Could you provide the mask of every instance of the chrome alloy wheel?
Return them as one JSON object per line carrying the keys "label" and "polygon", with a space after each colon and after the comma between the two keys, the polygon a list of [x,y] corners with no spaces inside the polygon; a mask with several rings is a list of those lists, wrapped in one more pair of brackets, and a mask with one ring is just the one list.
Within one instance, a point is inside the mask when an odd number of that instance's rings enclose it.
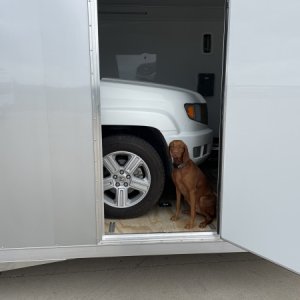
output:
{"label": "chrome alloy wheel", "polygon": [[113,152],[106,155],[103,160],[103,175],[104,179],[103,183],[104,189],[104,202],[111,207],[120,208],[127,208],[138,204],[148,193],[151,183],[151,176],[149,168],[143,159],[134,153],[125,151],[116,151],[118,152]]}

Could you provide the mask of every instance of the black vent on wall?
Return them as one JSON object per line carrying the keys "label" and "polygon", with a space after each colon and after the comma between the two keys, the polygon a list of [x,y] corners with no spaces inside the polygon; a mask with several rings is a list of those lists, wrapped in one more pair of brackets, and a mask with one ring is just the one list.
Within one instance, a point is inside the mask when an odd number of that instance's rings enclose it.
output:
{"label": "black vent on wall", "polygon": [[207,53],[211,53],[212,51],[212,35],[210,34],[204,34],[203,37],[203,52],[207,54]]}
{"label": "black vent on wall", "polygon": [[203,96],[213,96],[214,94],[214,86],[215,74],[213,73],[199,73],[198,76],[198,82],[197,91]]}

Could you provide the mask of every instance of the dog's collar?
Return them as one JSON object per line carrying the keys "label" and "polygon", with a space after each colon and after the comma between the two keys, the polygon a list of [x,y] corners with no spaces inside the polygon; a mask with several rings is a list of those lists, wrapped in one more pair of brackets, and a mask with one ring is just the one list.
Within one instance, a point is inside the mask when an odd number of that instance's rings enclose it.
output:
{"label": "dog's collar", "polygon": [[182,163],[178,165],[173,164],[173,167],[177,169],[181,169],[185,167],[187,164],[186,163]]}

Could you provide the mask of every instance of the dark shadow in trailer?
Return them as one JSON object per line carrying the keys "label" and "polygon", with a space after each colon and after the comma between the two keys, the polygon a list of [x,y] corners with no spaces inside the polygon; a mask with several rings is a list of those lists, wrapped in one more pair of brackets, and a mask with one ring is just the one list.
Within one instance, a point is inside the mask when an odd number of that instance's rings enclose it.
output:
{"label": "dark shadow in trailer", "polygon": [[[98,0],[100,64],[100,70],[101,78],[113,78],[169,85],[191,90],[201,94],[206,99],[208,114],[208,127],[213,130],[213,143],[210,155],[200,166],[207,176],[217,192],[218,186],[219,162],[219,146],[222,111],[223,91],[224,44],[226,28],[226,5],[224,0],[186,0],[169,1],[161,0],[143,1]],[[147,213],[140,217],[123,220],[106,218],[106,233],[128,233],[179,232],[184,231],[185,217],[175,224],[170,221],[170,217],[175,211],[175,190],[173,184],[167,179],[163,195],[158,203]],[[218,219],[201,231],[216,232],[218,227]],[[112,132],[109,127],[103,126],[103,137],[110,136]],[[156,143],[150,136],[150,131],[144,138],[152,144]],[[167,175],[171,172],[166,163],[165,168]],[[131,134],[133,129],[126,128],[126,134]],[[197,218],[197,225],[193,231],[200,231]],[[165,150],[165,145],[160,143],[161,151]],[[168,153],[161,160],[166,160]]]}

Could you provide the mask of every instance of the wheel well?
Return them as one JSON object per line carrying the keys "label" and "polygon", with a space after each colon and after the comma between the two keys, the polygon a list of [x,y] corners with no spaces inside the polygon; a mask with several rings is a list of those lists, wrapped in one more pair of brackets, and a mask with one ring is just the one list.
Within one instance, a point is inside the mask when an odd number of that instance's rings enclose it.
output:
{"label": "wheel well", "polygon": [[167,177],[169,177],[171,170],[170,165],[170,159],[169,155],[168,146],[163,136],[160,131],[155,128],[151,127],[143,126],[118,126],[102,125],[102,136],[105,137],[109,136],[122,134],[133,135],[143,139],[153,146],[160,156],[163,162]]}

